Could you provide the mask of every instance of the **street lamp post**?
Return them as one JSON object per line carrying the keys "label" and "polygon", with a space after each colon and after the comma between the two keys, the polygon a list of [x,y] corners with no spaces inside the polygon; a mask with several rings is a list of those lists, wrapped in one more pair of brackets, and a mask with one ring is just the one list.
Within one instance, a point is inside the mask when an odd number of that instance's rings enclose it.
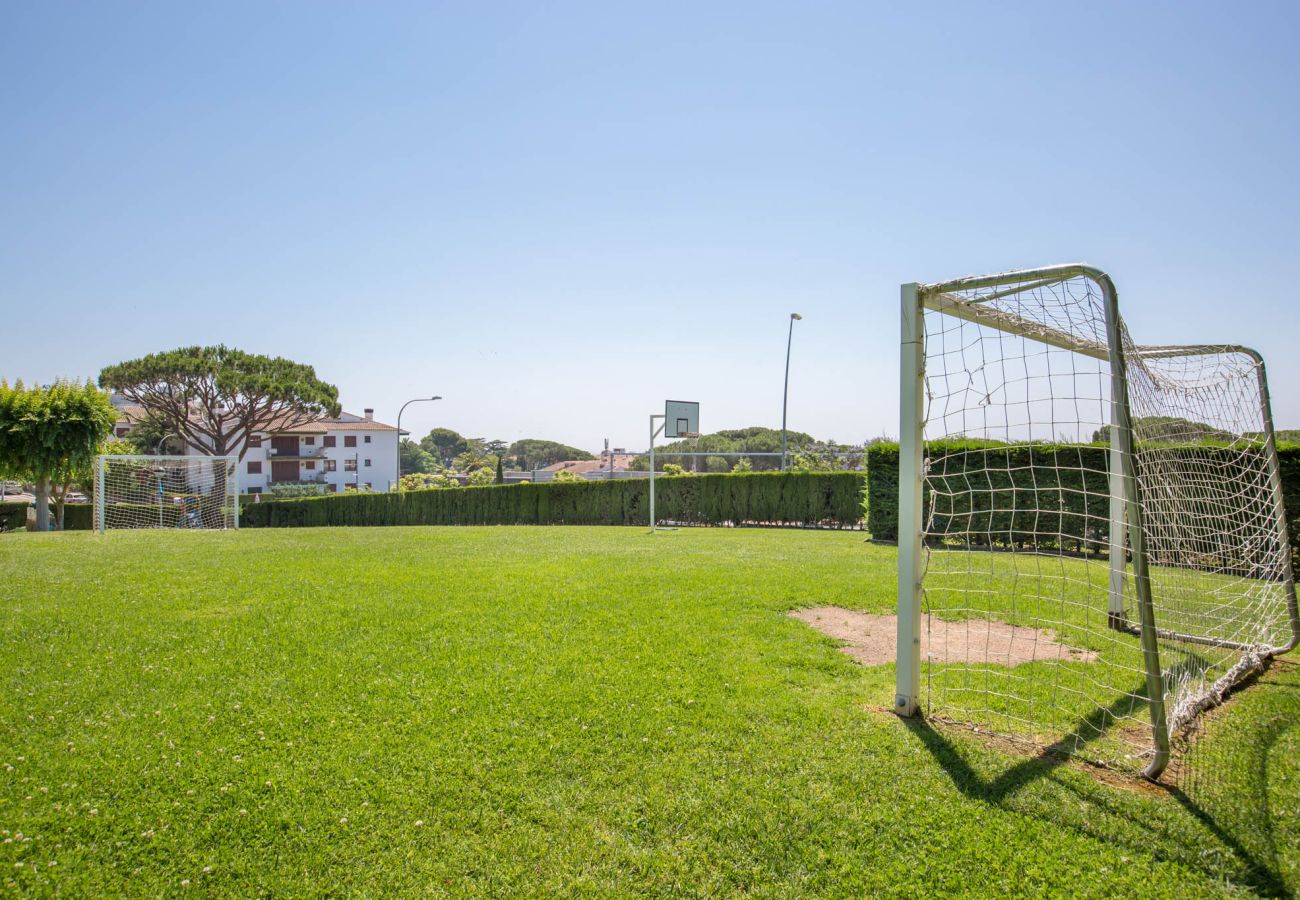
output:
{"label": "street lamp post", "polygon": [[782,426],[781,432],[782,472],[788,468],[787,446],[787,421],[789,373],[793,327],[794,322],[803,319],[799,313],[791,313],[789,327],[783,397]]}
{"label": "street lamp post", "polygon": [[402,476],[401,465],[401,444],[402,440],[401,419],[406,407],[415,402],[429,402],[441,400],[441,396],[437,396],[414,398],[401,405],[397,419],[397,473],[396,488],[400,491],[400,480]]}

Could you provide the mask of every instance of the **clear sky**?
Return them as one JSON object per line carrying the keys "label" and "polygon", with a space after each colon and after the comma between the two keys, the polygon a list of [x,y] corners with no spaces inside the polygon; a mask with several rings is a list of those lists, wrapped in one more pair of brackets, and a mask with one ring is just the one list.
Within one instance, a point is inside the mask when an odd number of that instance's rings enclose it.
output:
{"label": "clear sky", "polygon": [[647,418],[667,397],[701,401],[703,430],[780,422],[787,315],[798,310],[790,388],[790,427],[849,442],[897,431],[898,283],[1082,259],[1113,273],[1130,328],[1145,343],[1232,341],[1253,344],[1268,357],[1279,427],[1300,427],[1300,364],[1295,293],[1300,192],[1300,3],[1039,3],[1021,4],[713,4],[3,3],[0,20],[0,375],[32,381],[97,374],[102,365],[176,346],[219,342],[309,363],[340,388],[345,407],[392,421],[405,398],[437,392],[445,401],[411,407],[402,423],[418,434],[437,424],[485,438],[551,437],[596,450],[605,436],[619,446],[644,447]]}

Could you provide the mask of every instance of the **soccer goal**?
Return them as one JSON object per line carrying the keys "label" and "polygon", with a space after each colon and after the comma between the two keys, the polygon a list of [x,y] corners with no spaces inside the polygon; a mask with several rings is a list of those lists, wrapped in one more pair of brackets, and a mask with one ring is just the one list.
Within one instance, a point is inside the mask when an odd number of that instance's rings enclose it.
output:
{"label": "soccer goal", "polygon": [[238,528],[237,458],[232,456],[178,456],[106,455],[96,459],[94,511],[96,529],[102,533],[109,529],[138,528],[210,529]]}
{"label": "soccer goal", "polygon": [[1296,647],[1300,629],[1264,363],[1257,353],[1241,346],[1138,346],[1121,320],[1115,286],[1106,273],[1080,264],[902,286],[902,315],[897,712],[925,714],[1158,778],[1197,717],[1273,656]]}

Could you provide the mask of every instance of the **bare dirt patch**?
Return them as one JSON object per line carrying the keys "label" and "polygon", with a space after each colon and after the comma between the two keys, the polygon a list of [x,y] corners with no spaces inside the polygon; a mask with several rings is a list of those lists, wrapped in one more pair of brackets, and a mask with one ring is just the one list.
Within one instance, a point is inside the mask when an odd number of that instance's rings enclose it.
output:
{"label": "bare dirt patch", "polygon": [[[1094,652],[1071,647],[1058,641],[1054,631],[977,619],[955,622],[931,618],[928,625],[922,628],[922,653],[924,658],[941,663],[973,663],[1004,665],[1010,667],[1033,661],[1050,660],[1090,662],[1097,658]],[[892,615],[869,614],[828,606],[792,611],[791,616],[810,625],[827,635],[845,642],[840,650],[869,667],[894,662],[896,645],[896,617]]]}

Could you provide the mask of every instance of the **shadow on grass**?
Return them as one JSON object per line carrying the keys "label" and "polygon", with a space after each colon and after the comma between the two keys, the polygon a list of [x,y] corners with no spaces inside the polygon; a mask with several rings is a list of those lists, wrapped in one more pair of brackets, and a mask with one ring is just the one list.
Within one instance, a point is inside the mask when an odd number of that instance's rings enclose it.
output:
{"label": "shadow on grass", "polygon": [[[1016,763],[990,780],[976,771],[949,738],[922,717],[903,720],[907,728],[925,747],[951,778],[956,786],[966,797],[1001,806],[1024,787],[1048,776],[1070,761],[1080,748],[1100,738],[1120,716],[1132,712],[1133,696],[1124,696],[1108,707],[1100,708],[1077,722],[1072,735],[1043,749],[1033,756]],[[1250,754],[1262,778],[1255,779],[1259,794],[1243,807],[1262,811],[1264,822],[1239,823],[1235,829],[1210,812],[1214,804],[1202,801],[1179,788],[1162,784],[1157,786],[1172,797],[1233,854],[1243,868],[1245,884],[1254,890],[1269,896],[1290,896],[1289,889],[1277,867],[1267,795],[1267,778],[1263,774],[1270,748],[1286,729],[1280,720],[1246,747],[1234,747],[1234,752]],[[1263,831],[1267,860],[1244,843],[1238,833],[1252,826]],[[1123,815],[1123,811],[1112,809],[1111,814]],[[1185,862],[1195,865],[1195,860],[1189,857]],[[1132,693],[1139,696],[1145,692],[1141,689]],[[1276,685],[1294,690],[1293,685]]]}

